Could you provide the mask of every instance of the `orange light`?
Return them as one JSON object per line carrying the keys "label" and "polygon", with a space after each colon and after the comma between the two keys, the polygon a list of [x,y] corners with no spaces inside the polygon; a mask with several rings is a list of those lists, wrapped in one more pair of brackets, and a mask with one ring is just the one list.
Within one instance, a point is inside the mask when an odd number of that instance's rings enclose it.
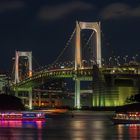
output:
{"label": "orange light", "polygon": [[57,113],[64,113],[68,111],[67,109],[47,109],[49,110],[44,110],[44,111]]}
{"label": "orange light", "polygon": [[32,77],[32,71],[29,71],[29,77]]}

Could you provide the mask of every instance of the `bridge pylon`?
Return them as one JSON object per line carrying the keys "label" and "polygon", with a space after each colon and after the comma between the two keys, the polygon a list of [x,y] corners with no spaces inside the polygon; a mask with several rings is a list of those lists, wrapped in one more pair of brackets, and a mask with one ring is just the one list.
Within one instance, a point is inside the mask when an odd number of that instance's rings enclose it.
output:
{"label": "bridge pylon", "polygon": [[19,58],[22,57],[26,57],[28,59],[28,63],[27,68],[28,66],[28,71],[27,76],[30,77],[32,76],[32,52],[28,52],[16,51],[15,56],[15,84],[20,82],[22,74],[21,76],[20,71],[20,63]]}
{"label": "bridge pylon", "polygon": [[75,48],[75,79],[74,77],[75,81],[75,108],[79,109],[81,108],[80,97],[80,77],[79,79],[77,74],[76,74],[78,69],[80,69],[84,66],[82,66],[82,61],[81,44],[81,30],[85,29],[89,29],[95,31],[96,35],[96,50],[95,48],[96,52],[92,54],[96,55],[92,57],[94,58],[93,62],[97,62],[96,63],[100,69],[101,67],[101,41],[101,37],[100,22],[82,22],[76,21],[76,31]]}
{"label": "bridge pylon", "polygon": [[75,47],[75,70],[77,70],[77,68],[81,68],[82,67],[82,63],[81,60],[82,62],[81,46],[81,30],[87,29],[95,31],[96,35],[96,44],[95,48],[96,47],[95,51],[97,52],[93,53],[96,56],[93,56],[93,61],[95,61],[99,67],[100,68],[102,67],[101,60],[101,35],[100,22],[82,22],[76,21],[76,32]]}
{"label": "bridge pylon", "polygon": [[[21,71],[22,69],[20,67],[21,63],[20,65],[20,57],[24,57],[24,60],[26,57],[27,61],[25,64],[24,64],[27,69],[27,77],[31,77],[32,75],[32,52],[29,51],[29,52],[20,51],[16,51],[15,56],[15,77],[14,81],[16,85],[17,84],[22,80],[22,75]],[[28,96],[29,100],[29,109],[32,109],[32,87],[28,87],[30,88],[22,89],[25,91],[29,93],[29,98]],[[18,94],[20,87],[16,87],[15,92],[15,96],[19,97],[18,96]]]}

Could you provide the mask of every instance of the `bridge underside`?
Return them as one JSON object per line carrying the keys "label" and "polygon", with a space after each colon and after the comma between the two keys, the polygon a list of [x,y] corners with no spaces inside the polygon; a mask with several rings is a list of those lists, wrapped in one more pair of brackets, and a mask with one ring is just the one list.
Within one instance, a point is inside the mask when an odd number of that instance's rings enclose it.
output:
{"label": "bridge underside", "polygon": [[[91,90],[83,93],[80,89],[76,87],[79,93],[78,95],[75,95],[77,99],[76,100],[74,104],[74,94],[70,94],[69,97],[67,93],[65,93],[65,99],[60,99],[61,105],[74,107],[76,104],[76,108],[80,108],[84,106],[97,107],[108,107],[119,106],[124,104],[126,99],[132,95],[138,93],[138,89],[136,87],[137,79],[133,79],[134,77],[131,80],[130,76],[129,78],[120,78],[120,79],[113,76],[109,79],[106,80],[106,84],[109,83],[109,85],[104,87],[98,87],[94,88]],[[35,88],[39,86],[38,82],[39,83],[41,84],[41,80],[37,80],[36,82],[37,84],[33,83],[35,82],[31,82],[15,87],[15,89],[13,90],[20,92],[28,91],[28,93],[31,93],[30,87],[35,87],[31,90],[33,91],[32,94],[28,94],[31,95],[26,98],[28,99],[32,97],[30,96],[33,94],[35,94],[33,90]],[[88,77],[86,78],[81,78],[80,81],[85,81],[85,80],[89,81],[93,79]],[[52,91],[52,92],[57,96],[63,93],[54,93],[54,91]],[[55,79],[63,79],[63,77],[59,78],[61,77],[55,77]],[[32,103],[31,99],[29,102],[29,106],[31,106],[31,101]],[[50,91],[48,93],[48,90],[45,94],[49,95]],[[51,79],[52,77],[50,78],[46,78],[45,80]],[[79,101],[77,104],[76,102],[78,99]],[[77,105],[79,105],[80,103],[80,106]],[[41,92],[40,94],[42,94]],[[46,100],[48,100],[47,98]],[[80,88],[80,85],[79,86]]]}

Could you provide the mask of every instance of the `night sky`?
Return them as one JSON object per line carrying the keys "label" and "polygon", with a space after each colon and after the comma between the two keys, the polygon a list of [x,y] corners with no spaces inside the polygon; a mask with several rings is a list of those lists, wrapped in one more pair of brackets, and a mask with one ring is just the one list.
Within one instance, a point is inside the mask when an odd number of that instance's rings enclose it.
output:
{"label": "night sky", "polygon": [[76,20],[81,21],[93,21],[91,22],[101,21],[102,37],[102,55],[105,57],[111,55],[128,55],[131,57],[136,54],[139,54],[140,50],[140,0],[109,0],[49,0],[2,0],[0,2],[0,65],[0,70],[4,71],[8,71],[12,70],[12,58],[15,54],[15,50],[24,51],[32,51],[34,59],[38,62],[39,65],[46,65],[53,62],[65,46],[71,34],[75,27]]}

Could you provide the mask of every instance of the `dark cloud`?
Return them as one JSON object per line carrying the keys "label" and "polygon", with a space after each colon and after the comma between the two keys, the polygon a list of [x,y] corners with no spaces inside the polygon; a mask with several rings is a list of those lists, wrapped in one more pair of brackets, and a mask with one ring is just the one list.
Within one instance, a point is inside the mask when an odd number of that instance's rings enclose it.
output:
{"label": "dark cloud", "polygon": [[100,16],[104,19],[115,19],[129,17],[140,17],[140,6],[135,7],[131,7],[130,5],[123,3],[113,3],[115,4],[111,4],[106,7],[101,11]]}
{"label": "dark cloud", "polygon": [[16,1],[2,2],[0,2],[0,13],[10,12],[11,11],[19,9],[25,6],[24,2],[22,1],[20,1],[16,0]]}
{"label": "dark cloud", "polygon": [[73,12],[81,10],[89,10],[95,7],[91,4],[83,2],[77,1],[73,2],[57,5],[55,6],[50,7],[52,6],[43,6],[40,10],[38,16],[39,19],[49,21],[56,20],[64,17]]}

